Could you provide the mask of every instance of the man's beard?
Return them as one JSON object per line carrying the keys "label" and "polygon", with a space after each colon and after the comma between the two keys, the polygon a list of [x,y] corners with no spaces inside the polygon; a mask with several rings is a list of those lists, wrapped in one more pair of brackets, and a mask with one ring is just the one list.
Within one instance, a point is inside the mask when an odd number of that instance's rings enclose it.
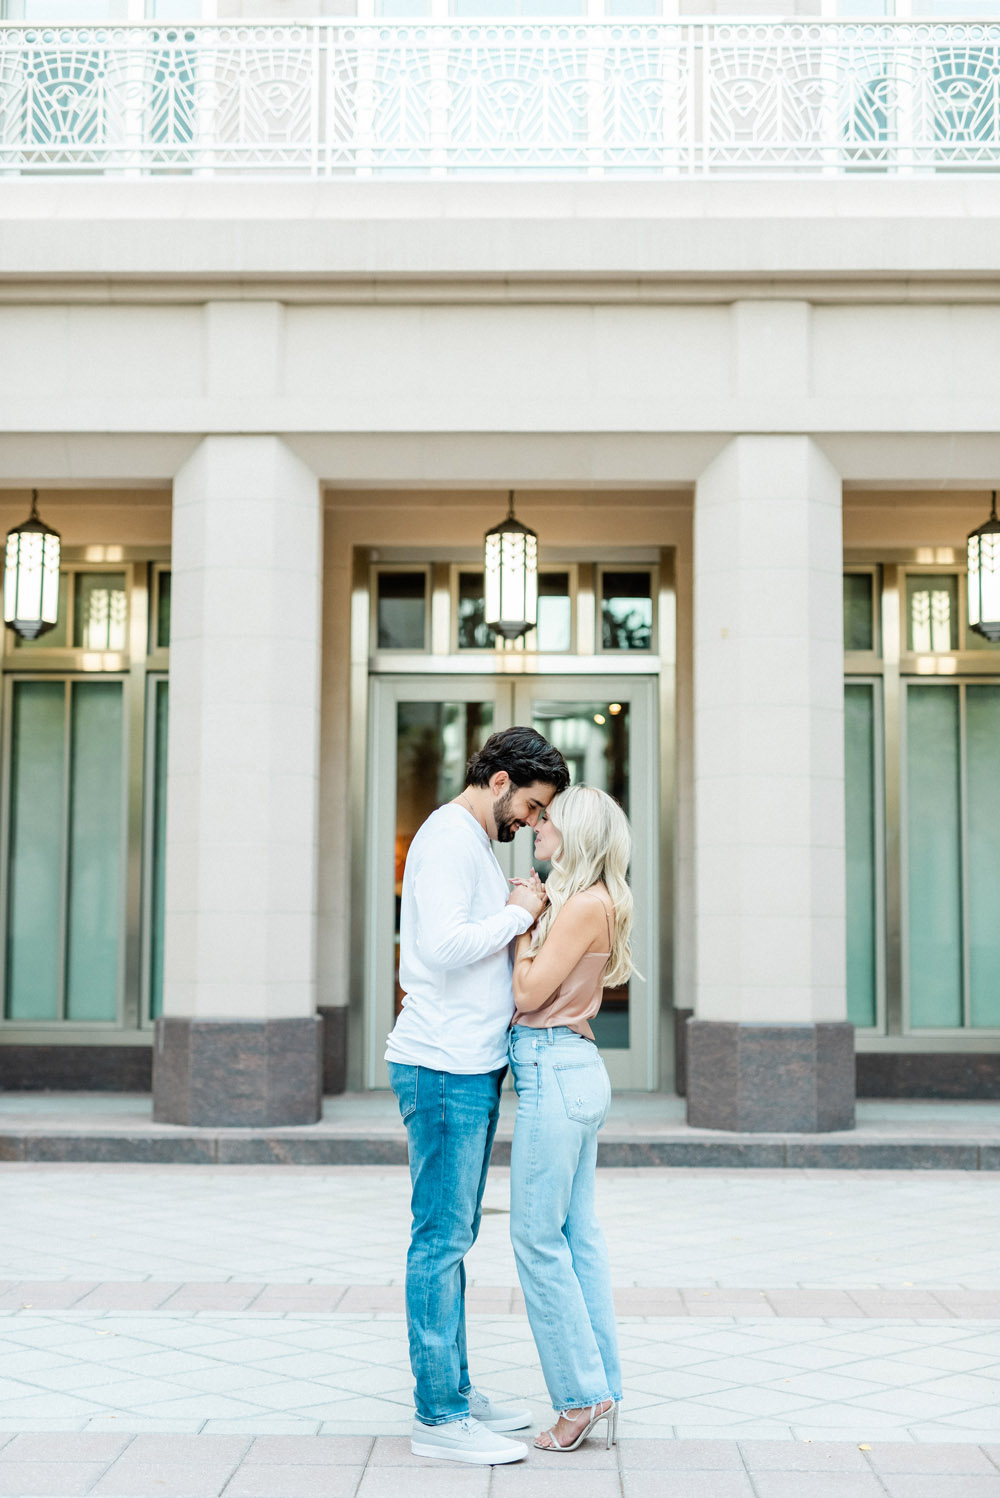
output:
{"label": "man's beard", "polygon": [[492,813],[496,828],[495,840],[502,843],[512,842],[521,824],[508,812],[514,795],[514,786],[509,786],[502,796],[495,800],[492,807]]}

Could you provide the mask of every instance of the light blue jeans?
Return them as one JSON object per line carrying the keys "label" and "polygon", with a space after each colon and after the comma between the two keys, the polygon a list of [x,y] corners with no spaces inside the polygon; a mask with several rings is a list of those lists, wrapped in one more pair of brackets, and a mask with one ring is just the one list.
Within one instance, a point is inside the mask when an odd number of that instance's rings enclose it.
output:
{"label": "light blue jeans", "polygon": [[611,1097],[610,1081],[596,1045],[567,1027],[540,1029],[519,1025],[511,1029],[510,1057],[518,1103],[511,1157],[511,1236],[529,1320],[553,1408],[559,1412],[622,1397],[620,1363],[607,1248],[595,1211],[595,1179],[598,1131],[606,1119]]}
{"label": "light blue jeans", "polygon": [[464,1075],[390,1062],[389,1077],[407,1132],[411,1184],[412,1229],[406,1268],[405,1299],[411,1366],[415,1381],[416,1417],[432,1426],[468,1416],[469,1379],[465,1317],[466,1274],[463,1260],[479,1233],[483,1192],[499,1115],[500,1091],[507,1067],[489,1073]]}

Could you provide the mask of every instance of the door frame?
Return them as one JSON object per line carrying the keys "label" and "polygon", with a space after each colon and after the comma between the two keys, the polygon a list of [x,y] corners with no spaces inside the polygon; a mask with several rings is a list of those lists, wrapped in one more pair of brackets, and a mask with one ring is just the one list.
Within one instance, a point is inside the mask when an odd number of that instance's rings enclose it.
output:
{"label": "door frame", "polygon": [[[632,978],[629,1004],[630,1040],[628,1050],[603,1052],[614,1087],[654,1091],[658,1086],[660,1007],[659,860],[659,676],[651,674],[617,675],[604,671],[524,675],[519,673],[397,674],[372,675],[369,682],[369,794],[366,821],[367,854],[364,893],[364,1080],[368,1089],[388,1086],[383,1055],[386,1036],[393,1022],[394,965],[392,943],[386,930],[387,913],[394,908],[394,860],[390,855],[396,833],[396,707],[400,701],[493,701],[495,731],[518,721],[531,721],[533,699],[571,702],[590,697],[627,702],[630,709],[629,756],[630,818],[640,833],[631,877],[640,943],[633,951],[638,971]],[[493,845],[505,874],[531,864],[529,833],[522,831],[511,845]]]}

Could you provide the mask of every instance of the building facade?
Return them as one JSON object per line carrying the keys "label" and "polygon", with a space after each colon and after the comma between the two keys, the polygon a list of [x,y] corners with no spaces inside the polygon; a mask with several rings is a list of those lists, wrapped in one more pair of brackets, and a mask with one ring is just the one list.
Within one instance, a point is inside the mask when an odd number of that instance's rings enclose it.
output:
{"label": "building facade", "polygon": [[[735,1129],[850,1127],[855,1095],[996,1096],[1000,1086],[1000,651],[968,628],[964,538],[985,519],[1000,475],[1000,180],[1000,132],[982,112],[949,135],[897,87],[893,125],[885,94],[838,116],[836,142],[761,124],[740,137],[735,85],[723,157],[708,126],[668,132],[678,152],[701,151],[697,171],[668,153],[656,174],[605,127],[541,137],[495,136],[498,172],[453,119],[351,135],[351,159],[300,159],[330,132],[284,133],[269,156],[214,123],[112,126],[110,41],[69,29],[25,42],[28,10],[4,35],[21,46],[20,81],[8,88],[0,223],[0,509],[7,528],[25,517],[32,487],[64,543],[60,624],[32,645],[7,635],[3,654],[0,915],[4,927],[0,1078],[5,1086],[149,1087],[158,1119],[182,1123],[310,1123],[326,1089],[384,1087],[383,1046],[399,998],[395,967],[399,883],[409,839],[427,812],[460,789],[465,757],[494,727],[531,720],[561,746],[575,774],[618,795],[636,827],[637,977],[605,1000],[601,1037],[616,1087],[687,1092],[691,1122]],[[509,490],[541,543],[539,627],[516,645],[497,644],[483,620],[482,533],[504,515]],[[103,78],[100,129],[55,131],[54,89],[31,109],[46,48],[63,86],[72,54],[89,101]],[[964,98],[987,64],[956,22]],[[959,96],[940,45],[929,66],[953,113]],[[289,40],[276,23],[254,29],[260,57]],[[199,101],[196,83],[174,74],[169,97]],[[592,61],[599,17],[576,40]],[[526,868],[531,852],[520,839],[503,856]],[[838,27],[815,33],[844,57]]]}

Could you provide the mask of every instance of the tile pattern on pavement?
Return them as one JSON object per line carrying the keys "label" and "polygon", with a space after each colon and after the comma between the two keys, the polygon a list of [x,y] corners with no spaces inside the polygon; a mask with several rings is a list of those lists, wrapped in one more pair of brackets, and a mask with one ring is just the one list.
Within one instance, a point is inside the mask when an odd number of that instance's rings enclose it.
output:
{"label": "tile pattern on pavement", "polygon": [[[404,1290],[398,1285],[269,1284],[215,1281],[182,1284],[158,1281],[81,1282],[65,1281],[0,1281],[0,1311],[35,1309],[299,1312],[404,1312]],[[839,1317],[1000,1318],[1000,1290],[936,1288],[906,1289],[777,1289],[626,1287],[614,1291],[617,1314],[674,1317],[720,1316]],[[469,1314],[525,1313],[522,1292],[506,1286],[475,1285],[466,1291]]]}
{"label": "tile pattern on pavement", "polygon": [[[255,1284],[236,1281],[206,1281],[182,1284],[159,1281],[0,1281],[0,1312],[31,1309],[301,1312],[404,1312],[404,1291],[401,1285]],[[621,1287],[613,1293],[618,1314],[675,1317],[738,1315],[790,1317],[974,1317],[1000,1320],[1000,1290],[936,1288],[884,1289],[775,1289],[668,1287]],[[470,1314],[525,1313],[522,1292],[506,1286],[473,1285],[466,1292]]]}
{"label": "tile pattern on pavement", "polygon": [[[0,1278],[8,1280],[240,1282],[257,1284],[400,1285],[409,1226],[409,1178],[404,1167],[2,1166],[5,1229],[0,1250]],[[617,1287],[915,1289],[1000,1290],[1000,1173],[609,1169],[598,1172],[598,1200]],[[509,1171],[495,1167],[489,1175],[482,1231],[468,1262],[471,1285],[517,1287],[508,1235]]]}
{"label": "tile pattern on pavement", "polygon": [[167,1492],[174,1498],[403,1498],[594,1498],[997,1498],[1000,1493],[1000,1446],[912,1446],[878,1442],[864,1448],[833,1443],[795,1445],[788,1443],[712,1441],[622,1443],[610,1452],[598,1441],[571,1455],[564,1464],[533,1450],[519,1464],[491,1469],[412,1458],[408,1440],[396,1438],[117,1435],[93,1433],[53,1437],[24,1434],[0,1440],[0,1498],[86,1498],[159,1498]]}
{"label": "tile pattern on pavement", "polygon": [[[66,1429],[194,1433],[391,1434],[408,1430],[413,1400],[403,1318],[397,1314],[44,1312],[24,1311],[4,1318],[0,1351],[0,1431],[33,1429],[58,1421]],[[626,1390],[624,1426],[630,1436],[812,1439],[1000,1440],[1000,1322],[958,1320],[790,1319],[744,1317],[688,1319],[622,1317],[620,1330]],[[547,1401],[527,1320],[509,1314],[472,1317],[469,1332],[475,1377],[492,1393],[529,1399],[540,1424],[549,1417]]]}

